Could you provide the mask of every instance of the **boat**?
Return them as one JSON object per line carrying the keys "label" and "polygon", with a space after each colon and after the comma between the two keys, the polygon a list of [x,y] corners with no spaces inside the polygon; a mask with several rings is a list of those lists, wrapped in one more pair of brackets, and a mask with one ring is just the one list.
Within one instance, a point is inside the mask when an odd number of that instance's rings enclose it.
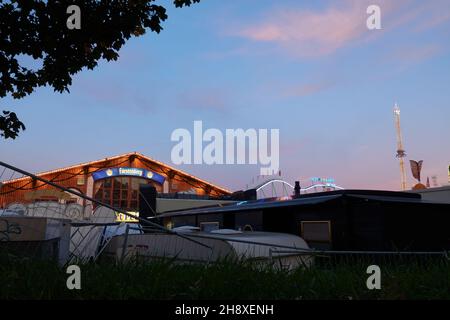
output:
{"label": "boat", "polygon": [[243,231],[228,229],[219,229],[208,232],[200,231],[198,227],[188,226],[183,226],[173,229],[171,233],[163,232],[155,232],[135,234],[126,233],[112,237],[104,250],[104,254],[122,261],[134,258],[155,259],[171,259],[178,263],[208,263],[226,260],[254,262],[260,265],[271,265],[285,269],[294,269],[298,267],[312,266],[313,261],[308,244],[301,238],[295,235],[282,233]]}

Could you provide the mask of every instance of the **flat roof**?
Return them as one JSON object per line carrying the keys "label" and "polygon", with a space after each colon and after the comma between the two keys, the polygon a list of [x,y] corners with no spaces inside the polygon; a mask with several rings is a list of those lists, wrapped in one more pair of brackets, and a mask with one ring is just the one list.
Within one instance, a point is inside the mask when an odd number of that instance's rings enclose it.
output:
{"label": "flat roof", "polygon": [[221,213],[241,211],[250,211],[263,209],[278,208],[296,206],[312,205],[329,202],[341,198],[365,199],[375,201],[397,203],[422,204],[432,204],[449,205],[449,204],[431,201],[422,200],[420,194],[414,193],[374,190],[341,190],[337,191],[323,192],[313,194],[303,195],[295,199],[289,200],[264,201],[264,200],[243,201],[231,204],[212,206],[204,208],[197,208],[167,212],[157,216],[159,218],[178,216],[184,216],[206,214]]}
{"label": "flat roof", "polygon": [[259,200],[247,201],[243,201],[231,204],[219,206],[210,207],[206,208],[196,208],[192,209],[168,212],[157,216],[158,217],[163,217],[161,218],[173,216],[192,215],[200,214],[217,213],[225,212],[242,211],[248,211],[266,208],[286,207],[299,205],[314,204],[326,202],[341,197],[340,195],[332,195],[328,196],[324,196],[311,198],[302,199],[298,199],[279,201],[264,202]]}

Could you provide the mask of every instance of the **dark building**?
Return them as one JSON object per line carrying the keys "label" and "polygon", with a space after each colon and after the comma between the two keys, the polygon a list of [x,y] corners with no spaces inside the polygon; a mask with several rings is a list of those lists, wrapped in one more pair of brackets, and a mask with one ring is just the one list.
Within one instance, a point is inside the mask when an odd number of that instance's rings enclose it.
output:
{"label": "dark building", "polygon": [[450,204],[440,203],[422,200],[419,194],[385,191],[343,190],[298,196],[294,200],[280,201],[243,201],[228,205],[194,209],[165,213],[159,216],[163,224],[168,227],[176,227],[186,225],[198,226],[203,229],[225,228],[246,230],[280,232],[295,234],[303,238],[314,248],[337,250],[401,251],[441,251],[450,249]]}

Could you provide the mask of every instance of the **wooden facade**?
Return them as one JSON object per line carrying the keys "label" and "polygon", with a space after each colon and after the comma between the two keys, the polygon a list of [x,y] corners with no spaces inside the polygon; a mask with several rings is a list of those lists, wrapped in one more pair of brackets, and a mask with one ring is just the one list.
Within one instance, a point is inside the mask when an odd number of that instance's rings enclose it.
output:
{"label": "wooden facade", "polygon": [[[159,193],[194,192],[199,195],[219,196],[231,194],[227,190],[158,161],[138,153],[129,153],[113,157],[41,173],[37,174],[37,176],[55,183],[63,187],[76,190],[87,196],[96,197],[100,200],[106,199],[98,193],[97,181],[93,181],[92,175],[99,171],[117,168],[130,168],[143,169],[164,177],[164,183],[150,182],[156,188]],[[64,197],[66,202],[76,201],[76,198],[67,197],[68,193],[64,193],[42,182],[29,177],[25,177],[3,182],[0,191],[0,208],[4,208],[13,203],[30,203],[36,201],[57,201]],[[111,204],[115,203],[124,204],[126,199],[128,207],[134,205],[135,190],[131,189],[131,184],[140,181],[133,181],[134,177],[128,177],[124,176],[111,183],[111,187],[105,184],[104,193],[110,192]],[[120,199],[114,199],[114,195],[119,195]],[[115,188],[122,182],[124,186]],[[128,190],[124,188],[130,186]]]}

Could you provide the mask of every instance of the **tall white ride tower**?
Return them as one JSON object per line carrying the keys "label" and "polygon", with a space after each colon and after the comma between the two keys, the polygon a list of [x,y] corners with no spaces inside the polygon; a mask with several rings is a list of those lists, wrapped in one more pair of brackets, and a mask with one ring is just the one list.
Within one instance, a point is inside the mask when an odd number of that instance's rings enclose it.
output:
{"label": "tall white ride tower", "polygon": [[403,147],[403,143],[400,122],[400,109],[398,105],[399,104],[395,104],[394,109],[394,115],[396,128],[397,138],[397,151],[396,156],[399,160],[400,167],[401,181],[401,189],[402,191],[406,190],[406,176],[405,171],[404,158],[406,157],[406,153]]}

